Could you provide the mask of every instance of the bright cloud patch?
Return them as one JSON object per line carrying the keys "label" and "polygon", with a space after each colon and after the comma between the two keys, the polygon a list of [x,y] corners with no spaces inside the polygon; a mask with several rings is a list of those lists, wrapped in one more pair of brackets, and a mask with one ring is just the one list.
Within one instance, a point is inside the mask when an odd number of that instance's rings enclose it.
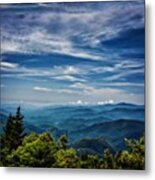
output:
{"label": "bright cloud patch", "polygon": [[15,68],[19,65],[17,64],[6,62],[1,61],[0,64],[1,67],[4,68]]}

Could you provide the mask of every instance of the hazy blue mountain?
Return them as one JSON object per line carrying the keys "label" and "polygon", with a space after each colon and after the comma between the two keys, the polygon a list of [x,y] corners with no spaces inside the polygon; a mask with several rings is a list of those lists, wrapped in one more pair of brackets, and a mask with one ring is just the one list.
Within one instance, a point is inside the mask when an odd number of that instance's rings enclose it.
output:
{"label": "hazy blue mountain", "polygon": [[144,130],[144,122],[137,121],[124,120],[120,120],[116,121],[100,123],[97,123],[91,126],[89,126],[80,130],[72,131],[69,133],[69,137],[73,138],[70,140],[74,142],[80,140],[84,138],[95,138],[93,137],[99,138],[103,138],[112,146],[113,150],[120,150],[123,148],[125,148],[124,139],[125,138],[132,138],[136,139],[140,137],[143,134]]}
{"label": "hazy blue mountain", "polygon": [[[94,105],[80,106],[72,105],[54,106],[43,106],[27,104],[22,105],[21,110],[24,117],[25,128],[26,132],[33,132],[40,133],[46,131],[50,131],[57,139],[63,134],[67,134],[72,145],[73,145],[81,152],[91,151],[91,153],[95,152],[100,153],[99,151],[104,149],[108,147],[114,151],[122,149],[125,147],[124,142],[124,138],[139,138],[144,132],[144,105],[139,105],[124,103],[117,104]],[[15,114],[18,104],[4,104],[1,106],[0,117],[0,122],[1,128],[0,127],[1,134],[7,118],[10,113]]]}

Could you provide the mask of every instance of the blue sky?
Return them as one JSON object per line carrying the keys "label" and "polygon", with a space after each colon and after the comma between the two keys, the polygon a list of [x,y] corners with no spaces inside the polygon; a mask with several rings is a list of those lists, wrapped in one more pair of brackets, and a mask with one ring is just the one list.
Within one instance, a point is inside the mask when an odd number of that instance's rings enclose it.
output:
{"label": "blue sky", "polygon": [[96,103],[101,104],[105,102],[127,102],[140,104],[144,103],[144,16],[144,1],[136,1],[126,2],[116,1],[114,2],[96,2],[68,3],[10,4],[2,5],[1,12],[1,83],[2,101],[7,102],[50,103],[54,103],[62,104],[66,103],[73,104],[79,104]]}

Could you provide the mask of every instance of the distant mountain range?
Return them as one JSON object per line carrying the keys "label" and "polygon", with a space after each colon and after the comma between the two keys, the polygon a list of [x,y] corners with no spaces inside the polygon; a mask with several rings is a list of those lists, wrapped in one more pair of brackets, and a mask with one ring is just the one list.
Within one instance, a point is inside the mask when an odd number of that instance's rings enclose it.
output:
{"label": "distant mountain range", "polygon": [[[75,147],[79,153],[83,153],[88,152],[92,154],[94,153],[101,154],[105,148],[109,148],[113,152],[120,150],[125,148],[124,138],[129,138],[136,139],[140,137],[144,132],[145,128],[144,117],[144,106],[124,103],[120,103],[118,104],[95,105],[91,106],[49,106],[37,107],[29,105],[28,106],[24,105],[21,107],[24,118],[25,127],[26,132],[33,132],[40,133],[48,130],[56,137],[54,138],[59,138],[63,134],[67,134],[68,138],[69,136],[70,145]],[[13,104],[3,104],[1,108],[0,115],[0,132],[2,133],[9,113],[15,113],[17,105]]]}

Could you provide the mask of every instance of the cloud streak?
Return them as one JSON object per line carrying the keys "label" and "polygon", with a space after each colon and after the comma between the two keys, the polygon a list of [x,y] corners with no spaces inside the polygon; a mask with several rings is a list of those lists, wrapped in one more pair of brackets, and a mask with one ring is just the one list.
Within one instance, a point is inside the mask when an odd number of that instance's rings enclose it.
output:
{"label": "cloud streak", "polygon": [[18,67],[18,64],[17,64],[6,62],[1,61],[0,64],[1,68],[3,69],[8,68],[9,69],[13,69]]}
{"label": "cloud streak", "polygon": [[47,92],[51,92],[52,90],[48,88],[43,87],[39,87],[37,86],[32,89],[36,91]]}
{"label": "cloud streak", "polygon": [[44,87],[35,86],[34,88],[33,86],[33,90],[35,91],[42,92],[47,93],[45,92],[49,93],[50,92],[58,94],[78,94],[78,92],[77,91],[73,91],[70,89],[56,89]]}

